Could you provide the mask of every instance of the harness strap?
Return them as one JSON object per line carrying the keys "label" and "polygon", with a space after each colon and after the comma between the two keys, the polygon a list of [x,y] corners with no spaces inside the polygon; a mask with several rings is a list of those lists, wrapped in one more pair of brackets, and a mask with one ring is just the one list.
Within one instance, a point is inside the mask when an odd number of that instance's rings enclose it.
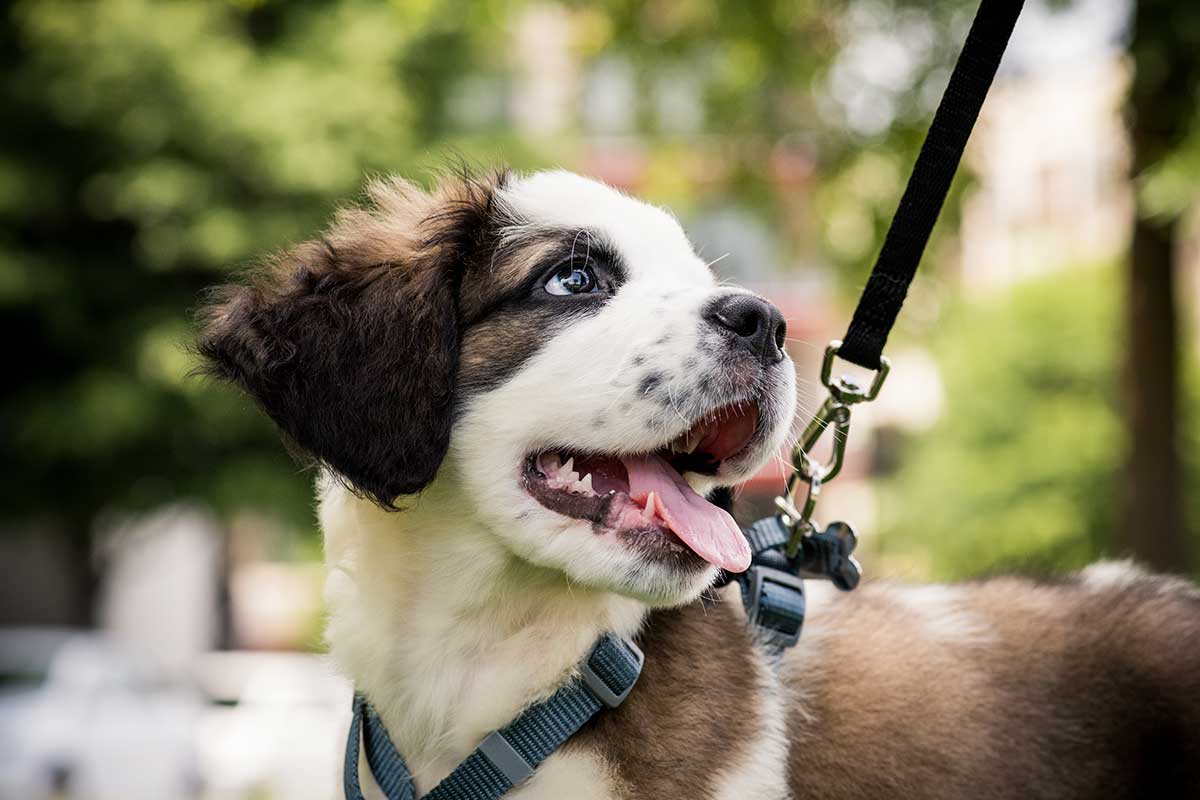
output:
{"label": "harness strap", "polygon": [[789,541],[790,533],[777,516],[760,519],[744,531],[752,552],[751,566],[744,572],[731,577],[738,582],[748,623],[760,634],[762,644],[772,651],[780,651],[796,644],[800,637],[806,611],[806,603],[802,579],[783,551],[783,547]]}
{"label": "harness strap", "polygon": [[868,369],[878,370],[884,345],[902,305],[969,138],[1025,0],[982,0],[978,11],[930,127],[875,264],[838,353],[841,358]]}
{"label": "harness strap", "polygon": [[[600,710],[619,706],[626,698],[640,675],[644,658],[639,648],[632,642],[608,633],[597,642],[587,659],[580,666],[580,676],[557,690],[549,699],[528,708],[510,724],[488,735],[445,779],[424,796],[424,800],[495,800],[528,778],[538,766]],[[389,738],[381,720],[360,694],[354,700],[354,715],[347,744],[344,771],[344,787],[347,800],[363,800],[358,775],[359,737],[365,750],[368,766],[389,800],[415,800],[416,794],[410,771]]]}
{"label": "harness strap", "polygon": [[382,721],[363,695],[356,693],[353,702],[353,715],[346,747],[343,778],[346,800],[364,800],[358,774],[360,739],[365,750],[369,769],[388,800],[415,800],[415,788],[405,763],[392,742]]}
{"label": "harness strap", "polygon": [[784,526],[780,524],[777,516],[771,516],[759,520],[743,531],[748,541],[752,554],[756,555],[771,550],[782,548],[790,540],[790,531]]}

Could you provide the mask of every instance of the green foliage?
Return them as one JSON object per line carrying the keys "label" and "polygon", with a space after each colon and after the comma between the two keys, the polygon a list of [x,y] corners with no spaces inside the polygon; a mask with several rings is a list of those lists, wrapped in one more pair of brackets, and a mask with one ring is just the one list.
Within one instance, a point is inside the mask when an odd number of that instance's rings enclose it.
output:
{"label": "green foliage", "polygon": [[[286,514],[298,525],[309,526],[310,490],[266,423],[243,398],[191,376],[189,313],[205,290],[259,255],[316,232],[338,200],[356,193],[365,174],[387,170],[415,174],[439,164],[431,140],[446,141],[437,102],[448,82],[486,62],[499,28],[459,3],[304,2],[290,3],[35,0],[6,7],[0,33],[0,89],[6,120],[0,128],[0,327],[17,354],[0,394],[0,430],[7,476],[0,484],[0,513],[5,517],[50,514],[82,534],[104,507],[137,508],[194,496],[227,508],[250,504]],[[513,160],[528,162],[520,148],[513,148]]]}
{"label": "green foliage", "polygon": [[[7,6],[0,29],[0,90],[7,114],[0,130],[0,327],[20,356],[0,394],[0,433],[8,475],[0,485],[0,517],[53,514],[82,535],[104,507],[143,508],[182,498],[200,498],[226,510],[247,504],[287,515],[297,526],[310,527],[307,482],[279,446],[273,431],[243,397],[189,376],[196,363],[186,350],[193,334],[187,311],[199,304],[203,290],[273,249],[314,233],[340,199],[356,193],[365,174],[386,171],[421,175],[455,146],[470,159],[533,166],[569,160],[569,137],[533,144],[514,138],[503,100],[498,114],[466,126],[455,122],[451,107],[463,80],[482,75],[484,90],[503,91],[510,81],[512,31],[524,6],[495,1],[241,0],[28,0]],[[660,70],[702,68],[707,132],[752,137],[720,191],[766,210],[779,200],[761,174],[772,140],[816,117],[811,108],[811,83],[837,47],[829,28],[837,15],[817,5],[758,0],[748,4],[654,5],[615,2],[567,8],[578,34],[570,44],[584,61],[620,52],[637,66],[648,97]],[[671,183],[692,148],[656,131],[646,112],[637,117],[651,140],[650,191],[686,197],[693,188]],[[838,161],[837,136],[823,128],[829,164]],[[888,191],[871,197],[886,206]]]}
{"label": "green foliage", "polygon": [[[721,174],[680,191],[665,180],[648,188],[674,207],[734,199],[768,218],[785,234],[784,249],[789,261],[831,263],[845,287],[860,288],[875,257],[966,32],[962,10],[975,7],[963,0],[820,3],[789,0],[747,0],[743,2],[677,3],[612,2],[601,5],[606,32],[599,55],[620,52],[636,64],[641,96],[651,98],[664,75],[698,76],[704,89],[705,139],[698,150],[715,149]],[[862,55],[882,40],[894,42],[898,32],[906,46],[901,72],[886,76],[857,74]],[[865,104],[883,109],[878,126],[861,129],[849,121],[842,95],[865,91],[873,99]],[[651,119],[642,119],[643,132],[657,145],[649,157],[662,157],[681,136]],[[956,181],[930,248],[936,253],[945,230],[953,230],[964,181]],[[688,158],[676,158],[664,172],[677,175],[688,169]],[[794,202],[802,195],[808,204],[799,215]]]}
{"label": "green foliage", "polygon": [[[1108,267],[1080,268],[1021,286],[1006,296],[959,304],[939,326],[934,351],[945,377],[947,405],[936,428],[914,440],[900,458],[900,471],[884,484],[885,530],[880,542],[884,554],[901,562],[913,553],[925,553],[929,562],[915,567],[943,580],[1017,569],[1045,573],[1067,570],[1104,556],[1117,556],[1110,547],[1125,440],[1119,414],[1118,368],[1122,359],[1122,328],[1117,273]],[[1200,489],[1200,464],[1193,459],[1190,485]],[[1200,426],[1192,425],[1190,440],[1199,442]]]}

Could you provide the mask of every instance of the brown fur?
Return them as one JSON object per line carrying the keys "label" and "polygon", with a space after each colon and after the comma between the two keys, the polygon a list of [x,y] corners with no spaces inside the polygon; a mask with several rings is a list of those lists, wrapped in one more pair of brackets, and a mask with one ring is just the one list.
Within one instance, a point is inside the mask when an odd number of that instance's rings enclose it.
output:
{"label": "brown fur", "polygon": [[[368,188],[370,206],[340,211],[324,239],[303,244],[274,259],[246,284],[220,289],[206,313],[199,348],[213,374],[235,382],[248,392],[299,449],[331,467],[350,484],[386,508],[399,496],[417,492],[433,479],[448,447],[460,347],[460,290],[466,273],[479,263],[490,263],[496,228],[505,222],[493,201],[503,174],[488,180],[454,179],[429,195],[399,181],[376,182]],[[467,302],[479,302],[468,292]]]}
{"label": "brown fur", "polygon": [[[1045,584],[1010,577],[955,587],[908,588],[874,583],[817,605],[798,647],[786,653],[778,667],[788,714],[789,757],[784,769],[795,800],[877,798],[998,800],[1116,798],[1200,798],[1200,590],[1181,580],[1143,575],[1111,588],[1077,579]],[[646,654],[645,672],[623,707],[596,717],[566,747],[593,749],[612,767],[625,798],[710,797],[720,778],[748,756],[760,729],[760,670],[770,668],[767,656],[753,645],[743,617],[726,603],[654,612],[640,641]],[[922,611],[922,591],[931,588],[940,594]]]}
{"label": "brown fur", "polygon": [[473,395],[495,387],[510,377],[558,331],[578,316],[599,310],[596,304],[577,305],[567,310],[560,304],[546,304],[530,297],[541,297],[540,284],[536,293],[521,290],[528,287],[530,279],[542,277],[548,265],[556,263],[570,253],[581,232],[568,230],[543,230],[529,232],[506,239],[494,253],[486,281],[492,285],[486,294],[474,302],[467,318],[474,321],[463,338],[459,378],[460,386],[466,394]]}
{"label": "brown fur", "polygon": [[1101,591],[1073,581],[1052,585],[1007,578],[961,587],[961,606],[943,609],[946,614],[964,614],[962,636],[937,636],[936,618],[924,619],[900,599],[903,590],[874,585],[835,599],[810,623],[801,643],[785,662],[783,680],[801,691],[801,701],[791,710],[789,778],[797,798],[1067,798],[1200,797],[1200,592],[1182,582],[1144,576],[1126,586]]}
{"label": "brown fur", "polygon": [[460,385],[472,395],[494,388],[516,372],[539,348],[562,320],[557,308],[519,309],[497,312],[471,329],[464,339],[463,354],[460,365]]}
{"label": "brown fur", "polygon": [[698,799],[709,797],[718,777],[736,764],[755,737],[761,724],[756,703],[761,690],[758,657],[743,619],[726,604],[695,603],[684,608],[652,613],[639,640],[645,655],[645,666],[634,691],[619,709],[599,715],[570,741],[568,747],[596,748],[615,771],[628,798],[668,798],[685,796]]}
{"label": "brown fur", "polygon": [[417,493],[432,480],[446,452],[455,411],[473,395],[506,380],[562,326],[579,314],[599,310],[597,303],[539,305],[528,283],[570,251],[585,231],[530,229],[498,198],[507,174],[499,173],[484,179],[454,176],[429,193],[395,178],[368,185],[366,206],[341,209],[323,238],[300,245],[272,259],[246,282],[217,289],[203,315],[199,349],[210,373],[240,385],[277,424],[294,449],[328,465],[357,490],[389,509],[397,496]]}

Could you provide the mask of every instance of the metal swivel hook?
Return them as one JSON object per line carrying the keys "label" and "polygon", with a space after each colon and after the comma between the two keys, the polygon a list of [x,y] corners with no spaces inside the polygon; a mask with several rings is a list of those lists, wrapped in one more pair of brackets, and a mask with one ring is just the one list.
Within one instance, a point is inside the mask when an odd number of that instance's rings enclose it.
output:
{"label": "metal swivel hook", "polygon": [[[850,429],[851,409],[854,404],[875,400],[890,370],[890,361],[883,357],[870,385],[865,389],[854,379],[845,375],[834,378],[832,372],[834,361],[842,345],[841,340],[833,340],[825,349],[820,379],[830,394],[807,425],[797,443],[792,456],[793,470],[787,481],[785,495],[774,500],[782,515],[782,522],[792,531],[786,550],[788,557],[794,557],[800,550],[803,538],[814,535],[816,529],[812,517],[822,486],[837,476],[843,467],[847,437]],[[829,460],[824,465],[809,454],[826,432],[832,430],[832,452]],[[803,509],[796,508],[796,492],[801,481],[808,486]]]}

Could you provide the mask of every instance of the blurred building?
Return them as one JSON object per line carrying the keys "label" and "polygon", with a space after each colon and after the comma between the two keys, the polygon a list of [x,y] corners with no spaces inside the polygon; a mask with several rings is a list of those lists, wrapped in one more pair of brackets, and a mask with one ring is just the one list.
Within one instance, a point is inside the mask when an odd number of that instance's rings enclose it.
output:
{"label": "blurred building", "polygon": [[986,104],[969,149],[968,160],[979,181],[964,199],[959,237],[962,287],[969,293],[984,294],[1058,269],[1113,260],[1124,251],[1130,234],[1134,200],[1129,178],[1129,149],[1121,112],[1129,77],[1127,64],[1115,56],[1057,68],[1033,71],[998,82]]}

